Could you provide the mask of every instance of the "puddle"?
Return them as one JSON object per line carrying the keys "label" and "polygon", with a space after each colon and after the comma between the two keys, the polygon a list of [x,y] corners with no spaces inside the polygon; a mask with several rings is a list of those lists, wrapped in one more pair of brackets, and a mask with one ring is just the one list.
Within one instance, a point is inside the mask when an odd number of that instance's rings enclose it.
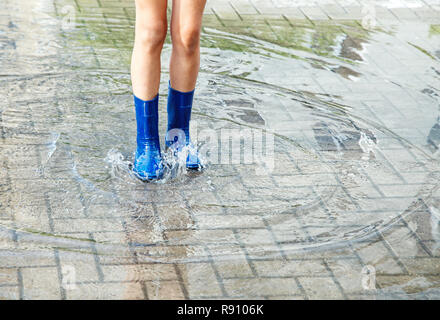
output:
{"label": "puddle", "polygon": [[[77,26],[65,31],[49,13],[48,23],[29,20],[22,10],[10,15],[0,27],[0,59],[4,67],[0,75],[2,102],[0,109],[1,146],[0,153],[0,233],[5,242],[5,258],[12,260],[15,254],[32,261],[43,260],[53,250],[67,254],[69,263],[86,262],[95,255],[102,264],[144,263],[181,264],[186,268],[193,263],[227,263],[230,271],[243,259],[284,259],[297,253],[331,251],[374,242],[378,235],[427,207],[437,208],[439,170],[438,145],[440,140],[438,116],[438,51],[431,50],[439,43],[438,27],[417,24],[421,36],[410,40],[407,25],[388,30],[366,31],[355,23],[306,25],[296,22],[275,21],[270,29],[265,23],[234,29],[216,26],[207,18],[202,39],[202,65],[193,113],[192,134],[205,158],[207,167],[201,172],[188,172],[172,164],[173,175],[154,183],[142,183],[130,171],[135,145],[135,123],[128,70],[132,32],[131,21],[117,13],[102,16],[91,11],[77,13]],[[165,134],[167,69],[164,65],[159,112],[161,137]],[[190,271],[185,282],[198,293],[210,296],[195,284],[201,279],[208,281],[207,271],[202,266],[198,278]],[[415,78],[389,61],[394,55],[402,63],[413,61],[410,72],[420,76]],[[45,6],[32,11],[32,17],[45,16]],[[162,61],[168,61],[171,47],[166,43]],[[423,283],[421,291],[428,290],[427,279],[410,281]],[[250,293],[260,292],[262,287],[250,287]],[[30,26],[36,28],[32,34],[25,31]],[[155,276],[159,281],[164,277],[156,272]]]}

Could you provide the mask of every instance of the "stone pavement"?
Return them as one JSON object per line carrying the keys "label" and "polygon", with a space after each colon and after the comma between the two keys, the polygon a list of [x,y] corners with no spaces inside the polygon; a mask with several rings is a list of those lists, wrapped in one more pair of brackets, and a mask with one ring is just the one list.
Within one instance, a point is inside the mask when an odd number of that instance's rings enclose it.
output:
{"label": "stone pavement", "polygon": [[[206,14],[215,14],[220,21],[226,20],[243,20],[247,17],[256,15],[269,18],[281,18],[307,20],[308,22],[332,20],[356,20],[360,21],[366,18],[373,18],[377,19],[379,23],[383,22],[396,23],[413,20],[429,20],[438,21],[439,1],[435,0],[395,1],[382,0],[372,1],[348,0],[321,0],[309,1],[271,0],[267,1],[261,0],[221,0],[217,1],[208,1]],[[369,9],[373,5],[375,13],[373,17],[367,17],[373,12]]]}
{"label": "stone pavement", "polygon": [[[321,169],[309,159],[287,152],[276,155],[278,162],[286,164],[256,181],[249,181],[244,171],[219,167],[212,180],[217,192],[208,191],[199,198],[185,195],[187,190],[155,189],[157,196],[151,201],[136,199],[136,209],[146,214],[133,223],[131,204],[117,199],[88,198],[88,185],[79,179],[66,178],[66,172],[78,163],[85,163],[96,169],[93,158],[82,161],[90,152],[80,146],[100,137],[83,133],[53,150],[53,132],[66,123],[84,130],[104,133],[113,115],[104,115],[109,105],[92,99],[94,92],[102,92],[112,80],[104,77],[92,87],[83,76],[76,84],[68,77],[71,70],[96,70],[102,73],[116,66],[127,71],[131,45],[134,10],[132,1],[78,0],[42,0],[35,6],[19,6],[10,0],[1,5],[0,59],[9,59],[1,75],[0,106],[1,149],[0,194],[0,299],[52,299],[201,299],[205,298],[320,299],[440,298],[440,258],[438,206],[440,194],[436,187],[436,173],[421,165],[421,152],[385,135],[377,137],[384,143],[378,153],[388,163],[386,172],[373,167],[364,167],[367,184],[358,189]],[[387,83],[399,78],[414,80],[414,86],[433,88],[423,72],[429,60],[435,66],[439,60],[440,6],[439,1],[375,1],[375,15],[365,20],[365,7],[360,1],[210,0],[206,9],[203,45],[209,47],[211,30],[257,39],[271,45],[292,49],[302,63],[312,56],[317,65],[307,74],[295,63],[276,74],[262,70],[253,74],[244,66],[238,71],[250,79],[290,89],[303,90],[353,106],[361,117],[366,115],[427,152],[426,143],[438,115],[438,105],[406,88],[396,89]],[[283,194],[292,189],[293,198],[286,200],[295,203],[319,192],[320,188],[335,188],[334,199],[320,199],[319,206],[323,213],[341,212],[388,214],[391,208],[400,218],[387,228],[375,230],[373,237],[325,250],[290,250],[292,238],[282,239],[288,233],[276,222],[278,216],[269,217],[253,214],[231,216],[237,201],[259,200],[264,209],[266,191]],[[340,51],[351,47],[360,48],[372,38],[362,26],[372,20],[387,31],[397,27],[398,46],[373,47],[369,52],[348,51],[342,58],[369,63],[365,68],[334,68],[334,40],[345,34]],[[324,124],[314,127],[314,134],[306,130],[307,119],[297,119],[298,113],[290,112],[290,119],[269,117],[266,124],[277,133],[303,141],[317,140],[322,155],[337,151]],[[297,224],[299,240],[311,242],[319,225],[309,225],[295,212],[285,218],[287,228]],[[76,27],[60,36],[59,24],[43,22],[63,19],[66,6],[74,6]],[[127,77],[116,82],[126,90],[120,94],[114,87],[112,106],[122,113],[129,99]],[[345,164],[357,160],[361,151],[349,141],[342,141]],[[35,64],[26,64],[27,51],[38,50],[43,40],[49,48]],[[426,43],[407,32],[420,25],[429,26],[430,38]],[[266,256],[254,248],[259,244],[269,240],[277,250]],[[428,51],[415,50],[409,55],[397,55],[406,41]],[[318,37],[296,42],[298,30],[312,30]],[[219,207],[196,209],[208,197]],[[259,113],[286,114],[282,106]],[[381,72],[390,78],[379,84],[374,75]],[[87,165],[78,168],[78,176],[88,176]],[[142,187],[130,196],[141,198],[146,189]],[[227,221],[229,225],[216,228],[215,219]],[[172,192],[176,202],[166,203],[163,199]],[[233,260],[222,257],[222,250],[233,254]],[[115,133],[124,132],[120,125],[114,124]],[[221,50],[225,44],[219,41],[214,45]],[[31,76],[38,73],[50,76],[41,78]],[[425,199],[424,187],[432,193]],[[369,71],[359,76],[356,70]],[[358,77],[366,80],[350,81]]]}

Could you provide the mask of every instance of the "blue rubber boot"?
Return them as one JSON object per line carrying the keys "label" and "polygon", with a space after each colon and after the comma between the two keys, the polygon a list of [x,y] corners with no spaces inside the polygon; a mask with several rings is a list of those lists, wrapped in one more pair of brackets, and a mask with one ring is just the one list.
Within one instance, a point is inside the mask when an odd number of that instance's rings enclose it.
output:
{"label": "blue rubber boot", "polygon": [[170,83],[169,85],[169,89],[167,109],[168,115],[168,129],[165,143],[167,148],[172,148],[177,152],[181,151],[186,145],[188,148],[188,156],[186,162],[186,167],[189,169],[196,169],[203,168],[197,152],[191,142],[189,130],[189,125],[191,118],[191,113],[194,94],[194,90],[189,92],[181,92],[172,88]]}
{"label": "blue rubber boot", "polygon": [[137,177],[143,180],[152,180],[161,178],[163,173],[163,165],[160,147],[158,128],[158,106],[159,94],[154,99],[147,101],[142,100],[134,96],[134,100],[136,113],[137,131],[137,146],[133,170]]}

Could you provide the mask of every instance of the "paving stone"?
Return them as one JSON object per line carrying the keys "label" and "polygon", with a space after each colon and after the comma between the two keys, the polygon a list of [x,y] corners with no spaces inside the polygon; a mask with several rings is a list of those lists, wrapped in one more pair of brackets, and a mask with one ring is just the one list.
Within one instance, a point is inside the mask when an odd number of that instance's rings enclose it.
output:
{"label": "paving stone", "polygon": [[322,299],[326,300],[337,299],[342,299],[343,296],[340,290],[332,278],[326,277],[321,277],[317,278],[311,277],[310,278],[304,277],[300,277],[299,280],[309,299]]}
{"label": "paving stone", "polygon": [[414,20],[418,20],[419,18],[413,11],[412,9],[408,8],[393,8],[389,10],[401,20],[406,21]]}
{"label": "paving stone", "polygon": [[304,15],[309,19],[313,21],[316,20],[328,20],[329,18],[327,14],[321,9],[322,8],[318,6],[316,7],[302,7],[300,8]]}
{"label": "paving stone", "polygon": [[225,260],[227,261],[218,261],[214,263],[220,275],[224,279],[233,278],[248,277],[252,277],[253,273],[249,265],[249,264],[244,255],[236,257],[231,261]]}
{"label": "paving stone", "polygon": [[[76,283],[81,282],[95,281],[99,281],[101,271],[101,267],[96,264],[96,257],[93,256],[93,251],[89,249],[90,254],[81,253],[61,252],[59,254],[59,258],[61,271],[65,270],[66,274],[68,274],[75,278],[69,281]],[[83,249],[82,251],[87,251]]]}
{"label": "paving stone", "polygon": [[231,0],[230,3],[233,8],[241,15],[253,15],[258,14],[258,13],[255,8],[251,3],[250,1],[244,0]]}
{"label": "paving stone", "polygon": [[112,282],[131,282],[154,281],[159,281],[177,280],[176,270],[172,264],[142,264],[140,265],[119,265],[103,266],[102,269],[105,281]]}
{"label": "paving stone", "polygon": [[164,281],[156,281],[146,282],[146,286],[148,294],[148,298],[151,300],[165,300],[163,299],[172,300],[181,300],[185,299],[185,298],[180,285],[178,281]]}
{"label": "paving stone", "polygon": [[60,284],[58,276],[58,272],[56,268],[27,268],[22,270],[23,285],[24,299],[61,299],[61,291]]}
{"label": "paving stone", "polygon": [[19,288],[16,286],[3,286],[5,287],[1,287],[0,294],[0,300],[16,300],[20,299]]}
{"label": "paving stone", "polygon": [[17,285],[18,279],[17,269],[0,269],[0,283],[2,286],[9,285]]}
{"label": "paving stone", "polygon": [[113,221],[98,219],[67,219],[65,220],[58,220],[54,222],[54,227],[57,232],[81,232],[84,224],[87,224],[89,228],[88,230],[92,232],[103,231],[118,231],[123,230],[123,228],[120,221],[115,220]]}
{"label": "paving stone", "polygon": [[412,233],[412,230],[405,226],[397,226],[393,228],[382,233],[385,239],[396,253],[400,257],[426,257],[430,254],[425,250],[424,244],[417,239]]}
{"label": "paving stone", "polygon": [[364,292],[366,289],[363,287],[362,282],[364,275],[363,271],[364,269],[363,265],[355,258],[348,259],[330,259],[326,261],[329,267],[345,293],[351,295],[355,293]]}
{"label": "paving stone", "polygon": [[224,20],[234,20],[239,19],[239,17],[233,7],[228,4],[223,4],[219,3],[212,6],[212,10],[219,19]]}
{"label": "paving stone", "polygon": [[439,274],[440,266],[440,260],[437,258],[424,257],[426,258],[409,259],[407,258],[402,258],[402,260],[405,265],[411,273],[419,275],[437,275]]}
{"label": "paving stone", "polygon": [[0,267],[13,267],[50,266],[55,266],[55,261],[54,256],[52,252],[43,253],[36,251],[30,250],[26,250],[26,255],[24,256],[16,246],[12,246],[7,250],[0,250]]}
{"label": "paving stone", "polygon": [[[404,273],[402,266],[398,264],[395,260],[393,256],[387,253],[387,249],[382,242],[377,242],[363,246],[358,252],[359,255],[365,265],[370,265],[375,268],[376,274],[400,274]],[[385,257],[387,258],[378,258],[379,257]]]}
{"label": "paving stone", "polygon": [[[133,189],[114,184],[119,198],[113,197],[113,190],[99,190],[99,197],[91,197],[90,176],[109,179],[107,168],[99,170],[93,160],[103,162],[105,155],[96,147],[96,159],[81,159],[85,147],[92,140],[99,146],[99,133],[108,131],[105,111],[126,113],[129,88],[129,70],[135,13],[133,0],[63,0],[54,2],[55,12],[50,4],[30,13],[24,4],[16,11],[0,6],[0,14],[17,23],[17,31],[2,32],[1,52],[16,57],[49,43],[47,52],[41,52],[41,65],[5,65],[3,73],[24,69],[24,80],[11,73],[14,82],[0,86],[0,95],[6,96],[0,109],[0,299],[225,299],[371,299],[438,298],[440,255],[437,212],[440,194],[437,190],[422,206],[408,210],[417,197],[430,193],[436,184],[435,169],[418,148],[434,156],[426,146],[434,131],[439,108],[431,102],[436,96],[422,92],[434,86],[420,70],[434,70],[440,8],[434,0],[419,2],[420,8],[389,6],[387,1],[375,2],[373,19],[382,30],[373,33],[361,27],[367,17],[364,4],[346,0],[304,3],[282,0],[208,0],[204,18],[203,50],[217,50],[219,59],[225,59],[223,52],[240,54],[240,58],[227,64],[238,68],[232,71],[221,64],[221,73],[264,82],[258,89],[261,100],[250,105],[266,127],[291,140],[296,148],[275,154],[275,168],[254,179],[255,166],[244,169],[221,166],[212,169],[209,185],[197,195],[193,195],[191,183],[165,190],[150,184]],[[324,245],[330,230],[345,236],[369,220],[379,222],[375,235],[342,247],[311,251],[312,240]],[[390,129],[403,140],[378,131],[372,152],[363,150],[359,138],[350,139],[354,129],[368,132],[349,123],[358,119],[374,119],[376,126]],[[54,142],[53,132],[60,132],[76,112],[85,115],[76,141],[67,141],[63,134]],[[66,6],[77,8],[74,31],[59,30]],[[75,78],[84,70],[101,73],[100,83],[90,87]],[[330,123],[327,129],[305,110],[309,97],[322,102],[314,112]],[[24,16],[39,22],[39,9],[56,18],[44,28],[37,22],[30,29]],[[374,270],[377,289],[365,288],[366,269]],[[421,45],[413,34],[425,33],[429,29],[430,41]],[[68,85],[78,91],[78,97],[64,96]],[[50,111],[44,112],[48,90],[52,90]],[[31,30],[48,38],[38,42],[27,32]],[[266,98],[261,92],[272,86],[277,94]],[[68,43],[74,43],[81,54],[64,49]],[[168,59],[171,49],[168,37],[163,55]],[[91,113],[103,110],[103,119],[92,119]],[[348,105],[343,107],[324,103],[341,100]],[[403,213],[404,217],[391,226],[387,222]],[[274,61],[289,61],[282,71]],[[109,83],[115,83],[122,88],[115,94]],[[388,46],[373,45],[379,36]],[[344,132],[344,138],[331,134],[332,129]],[[353,226],[353,219],[353,215],[359,215],[359,226]],[[236,213],[236,207],[246,207],[246,214]],[[434,127],[423,128],[429,116]],[[388,80],[401,78],[401,87]],[[221,74],[205,70],[212,79]],[[415,50],[401,55],[408,47],[409,42]],[[336,156],[343,161],[322,161]],[[314,154],[303,153],[303,149],[314,149]],[[73,276],[67,288],[63,281]],[[256,51],[260,60],[251,61]],[[418,147],[408,147],[404,139]],[[295,99],[287,101],[288,91]],[[334,139],[342,141],[337,149]],[[273,108],[266,107],[274,99]],[[100,90],[102,95],[91,99]]]}
{"label": "paving stone", "polygon": [[80,299],[89,300],[138,300],[145,299],[145,296],[142,290],[141,284],[136,282],[132,283],[100,283],[80,284],[76,286],[76,288],[66,291],[66,299],[71,300],[76,300]]}
{"label": "paving stone", "polygon": [[288,261],[278,260],[274,260],[270,261],[254,261],[255,268],[260,276],[268,277],[277,276],[289,277],[296,276],[317,276],[319,277],[324,276],[328,276],[329,274],[323,262],[322,261],[308,260],[292,260]]}
{"label": "paving stone", "polygon": [[188,293],[190,298],[200,298],[207,297],[222,296],[222,292],[211,264],[207,263],[199,263],[195,264],[180,265],[178,266],[180,270],[182,278],[186,284],[186,289]]}
{"label": "paving stone", "polygon": [[233,297],[254,296],[261,296],[261,292],[268,296],[287,295],[295,295],[300,293],[299,289],[295,280],[290,278],[260,278],[258,279],[237,279],[225,280],[224,283],[226,289],[229,295]]}

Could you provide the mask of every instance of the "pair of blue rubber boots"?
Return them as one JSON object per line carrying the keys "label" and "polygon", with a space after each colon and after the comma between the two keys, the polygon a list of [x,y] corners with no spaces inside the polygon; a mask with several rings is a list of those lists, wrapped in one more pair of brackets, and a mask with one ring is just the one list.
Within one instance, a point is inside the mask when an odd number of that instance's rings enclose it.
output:
{"label": "pair of blue rubber boots", "polygon": [[[164,169],[164,165],[161,153],[158,128],[158,110],[159,94],[154,99],[147,101],[142,100],[134,96],[134,100],[136,112],[137,132],[137,146],[133,170],[136,176],[142,180],[154,180],[163,178]],[[176,157],[184,150],[188,151],[186,162],[186,168],[196,170],[201,168],[201,163],[197,153],[191,143],[189,129],[194,94],[194,90],[190,92],[181,92],[174,89],[169,84],[168,102],[167,106],[168,118],[168,128],[164,146],[171,149]]]}

